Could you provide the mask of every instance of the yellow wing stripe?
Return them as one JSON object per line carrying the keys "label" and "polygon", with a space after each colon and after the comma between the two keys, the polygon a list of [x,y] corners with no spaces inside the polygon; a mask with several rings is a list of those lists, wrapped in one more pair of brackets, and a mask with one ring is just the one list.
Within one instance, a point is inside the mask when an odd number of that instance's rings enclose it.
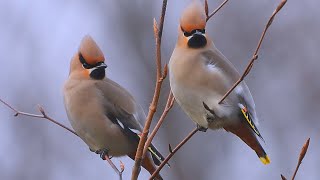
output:
{"label": "yellow wing stripe", "polygon": [[244,107],[243,109],[242,107],[241,111],[244,116],[246,120],[250,126],[259,137],[260,135],[260,134],[256,127],[255,126],[252,121],[249,117],[249,115]]}
{"label": "yellow wing stripe", "polygon": [[148,148],[149,152],[153,154],[159,161],[162,161],[161,157],[159,157],[157,153],[153,151],[151,147],[149,146]]}

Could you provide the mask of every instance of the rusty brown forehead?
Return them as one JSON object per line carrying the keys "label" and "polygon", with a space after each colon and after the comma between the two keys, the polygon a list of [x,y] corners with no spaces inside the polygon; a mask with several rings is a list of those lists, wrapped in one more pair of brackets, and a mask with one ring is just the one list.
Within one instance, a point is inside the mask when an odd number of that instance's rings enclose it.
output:
{"label": "rusty brown forehead", "polygon": [[185,17],[181,18],[180,23],[181,28],[185,31],[188,32],[190,32],[196,29],[205,29],[206,23],[205,17],[199,16],[198,17],[194,16],[189,18],[187,17]]}
{"label": "rusty brown forehead", "polygon": [[81,44],[79,48],[79,56],[81,55],[85,61],[85,62],[89,64],[94,65],[105,60],[104,55],[101,50],[91,36],[87,35],[82,40]]}

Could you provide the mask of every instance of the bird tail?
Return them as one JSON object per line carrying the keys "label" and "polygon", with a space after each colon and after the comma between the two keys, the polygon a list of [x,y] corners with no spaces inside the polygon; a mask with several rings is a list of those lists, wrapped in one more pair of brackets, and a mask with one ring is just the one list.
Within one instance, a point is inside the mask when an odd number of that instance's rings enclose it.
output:
{"label": "bird tail", "polygon": [[256,136],[250,128],[243,122],[240,123],[236,125],[231,125],[224,127],[225,130],[232,133],[236,135],[241,139],[250,147],[255,151],[259,158],[262,163],[266,165],[270,163],[271,162],[270,159],[259,142]]}

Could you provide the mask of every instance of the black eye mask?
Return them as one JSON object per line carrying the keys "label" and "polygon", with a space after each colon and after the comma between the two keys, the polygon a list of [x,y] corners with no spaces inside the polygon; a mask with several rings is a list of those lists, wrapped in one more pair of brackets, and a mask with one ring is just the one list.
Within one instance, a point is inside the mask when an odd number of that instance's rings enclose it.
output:
{"label": "black eye mask", "polygon": [[83,68],[87,69],[91,69],[95,67],[96,66],[98,65],[91,65],[87,63],[81,53],[79,53],[79,59],[81,63],[83,66]]}
{"label": "black eye mask", "polygon": [[181,26],[182,33],[183,32],[185,37],[188,37],[196,33],[197,31],[203,33],[201,34],[205,34],[205,29],[195,29],[190,32],[185,31]]}

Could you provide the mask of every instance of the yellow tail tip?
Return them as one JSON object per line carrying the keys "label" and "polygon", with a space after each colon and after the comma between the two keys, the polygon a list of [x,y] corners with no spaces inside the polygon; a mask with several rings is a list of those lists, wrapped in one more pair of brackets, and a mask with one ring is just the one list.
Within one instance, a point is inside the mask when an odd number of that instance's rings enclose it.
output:
{"label": "yellow tail tip", "polygon": [[262,163],[265,165],[269,164],[271,162],[269,157],[268,156],[268,155],[263,156],[265,157],[259,157]]}

